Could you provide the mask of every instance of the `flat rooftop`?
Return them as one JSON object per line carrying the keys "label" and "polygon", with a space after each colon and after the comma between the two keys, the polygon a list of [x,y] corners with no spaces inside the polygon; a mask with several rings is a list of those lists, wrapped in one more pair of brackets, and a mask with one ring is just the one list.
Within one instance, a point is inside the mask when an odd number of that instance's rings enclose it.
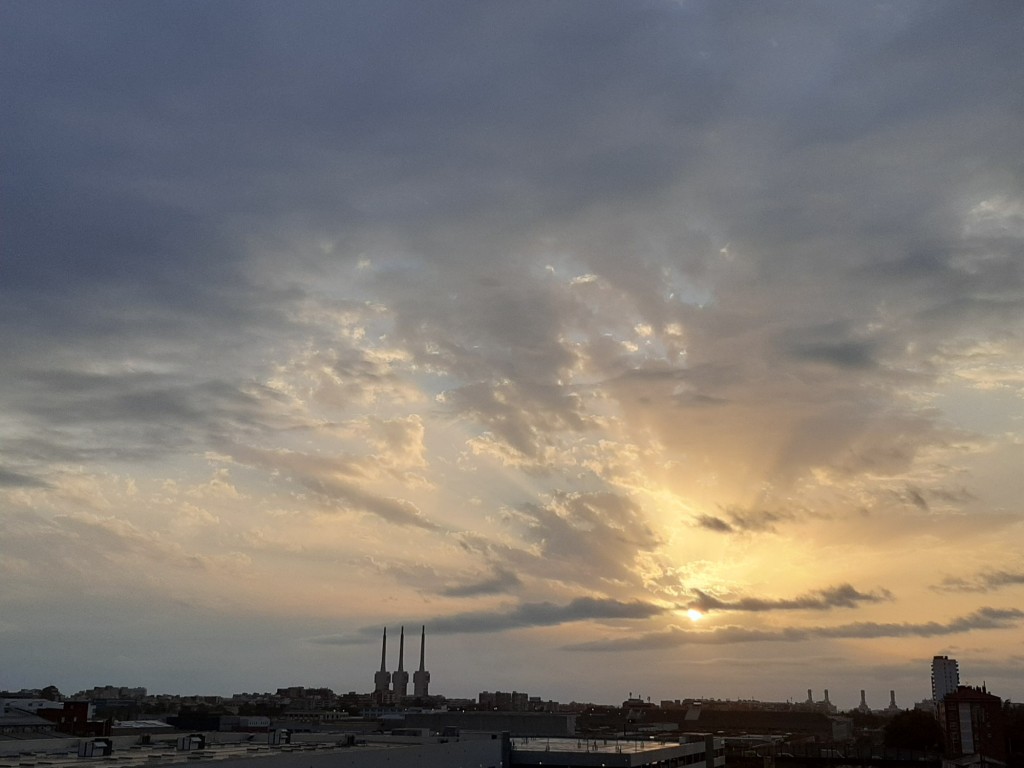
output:
{"label": "flat rooftop", "polygon": [[512,737],[512,748],[517,752],[599,753],[608,754],[636,753],[649,752],[666,748],[680,746],[677,740],[670,741],[643,739],[592,739],[529,737]]}
{"label": "flat rooftop", "polygon": [[157,766],[174,765],[199,761],[203,762],[271,757],[295,753],[320,753],[365,751],[387,749],[404,745],[377,743],[342,746],[335,743],[323,742],[275,746],[242,744],[214,744],[203,749],[189,750],[178,750],[172,746],[139,746],[117,750],[111,756],[79,758],[77,752],[53,753],[34,752],[0,756],[0,768],[82,768],[86,766],[108,766],[112,768],[153,768]]}
{"label": "flat rooftop", "polygon": [[681,746],[678,739],[666,740],[658,738],[548,738],[544,736],[512,736],[512,749],[516,752],[597,753],[604,755],[622,755],[628,753],[654,752],[675,746]]}
{"label": "flat rooftop", "polygon": [[[660,738],[632,739],[516,737],[512,739],[512,765],[524,768],[535,766],[572,766],[576,768],[638,768],[675,763],[685,760],[687,764],[696,762],[705,763],[706,744],[704,739],[665,740]],[[724,757],[715,756],[714,761],[716,766],[724,766]]]}

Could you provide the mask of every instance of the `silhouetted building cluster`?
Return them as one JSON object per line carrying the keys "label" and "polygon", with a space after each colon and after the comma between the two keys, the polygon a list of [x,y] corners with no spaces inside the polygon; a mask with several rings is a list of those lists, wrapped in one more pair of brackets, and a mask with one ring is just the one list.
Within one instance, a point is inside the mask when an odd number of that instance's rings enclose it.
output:
{"label": "silhouetted building cluster", "polygon": [[491,692],[484,691],[478,694],[478,705],[481,710],[512,711],[521,712],[530,711],[530,698],[527,693],[514,691],[510,692],[495,691]]}
{"label": "silhouetted building cluster", "polygon": [[1005,765],[1010,757],[1010,744],[1007,732],[1006,715],[1001,698],[989,692],[985,683],[981,687],[960,684],[958,661],[947,656],[934,656],[932,663],[932,691],[935,710],[944,735],[945,767],[950,768],[968,768],[974,766]]}
{"label": "silhouetted building cluster", "polygon": [[[684,765],[706,758],[719,768],[722,749],[738,761],[782,757],[806,761],[839,760],[865,765],[904,760],[927,761],[937,768],[941,741],[944,768],[1024,768],[1024,708],[1013,708],[983,686],[961,685],[958,661],[939,655],[931,660],[931,697],[911,711],[900,710],[892,689],[885,709],[871,709],[866,691],[861,689],[859,706],[839,714],[826,689],[820,700],[808,689],[806,701],[766,702],[751,700],[680,699],[657,702],[631,694],[621,705],[562,704],[518,691],[481,691],[475,701],[428,695],[429,672],[425,669],[425,627],[421,628],[419,669],[411,675],[404,668],[404,627],[400,631],[397,670],[388,671],[386,628],[382,637],[381,664],[370,693],[335,694],[330,688],[295,686],[279,688],[273,693],[243,693],[230,696],[149,696],[145,689],[102,685],[65,698],[55,687],[0,694],[0,745],[34,739],[56,742],[72,736],[81,738],[86,755],[109,755],[122,738],[164,739],[183,733],[189,738],[217,732],[221,743],[270,739],[269,746],[283,745],[302,733],[314,741],[332,733],[344,735],[347,744],[360,733],[416,740],[459,738],[458,733],[508,734],[523,741],[517,765],[543,759],[529,739],[574,740],[558,747],[570,766],[622,753],[624,739],[640,743],[688,744]],[[693,751],[693,734],[716,734],[724,746]],[[669,765],[683,756],[670,749],[661,753]],[[654,750],[641,755],[640,760],[654,759]],[[550,753],[542,761],[551,766]]]}

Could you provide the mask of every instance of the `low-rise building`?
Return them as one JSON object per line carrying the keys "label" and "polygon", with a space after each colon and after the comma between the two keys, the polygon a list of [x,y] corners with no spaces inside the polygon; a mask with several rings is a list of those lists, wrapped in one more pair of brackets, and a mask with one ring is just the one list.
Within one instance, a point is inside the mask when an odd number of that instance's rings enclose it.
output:
{"label": "low-rise building", "polygon": [[947,758],[962,766],[972,764],[972,758],[976,758],[979,763],[998,761],[1004,764],[1007,760],[1007,751],[1001,699],[982,688],[959,685],[955,691],[947,694],[940,705],[940,717],[945,737]]}
{"label": "low-rise building", "polygon": [[725,764],[725,748],[723,739],[707,734],[687,734],[677,740],[660,740],[638,739],[626,740],[518,738],[512,741],[511,768],[526,768],[534,766],[549,768],[587,768],[600,766],[630,768],[645,766],[657,766],[661,768],[681,768],[688,765],[697,768],[723,768]]}
{"label": "low-rise building", "polygon": [[576,715],[560,713],[508,712],[496,711],[429,711],[394,713],[390,718],[398,727],[429,728],[435,732],[440,732],[447,728],[470,731],[507,732],[514,736],[572,737],[576,731]]}
{"label": "low-rise building", "polygon": [[0,712],[15,711],[32,714],[36,713],[42,709],[60,709],[63,703],[44,698],[26,697],[9,697],[0,699]]}
{"label": "low-rise building", "polygon": [[0,739],[20,739],[46,737],[56,732],[54,723],[35,714],[13,710],[0,713]]}

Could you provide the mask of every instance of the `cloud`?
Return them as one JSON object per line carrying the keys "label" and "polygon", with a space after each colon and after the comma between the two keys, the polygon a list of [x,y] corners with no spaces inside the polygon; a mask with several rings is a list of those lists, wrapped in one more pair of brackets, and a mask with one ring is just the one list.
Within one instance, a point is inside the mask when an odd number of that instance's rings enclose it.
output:
{"label": "cloud", "polygon": [[870,370],[878,365],[877,356],[882,350],[876,348],[878,343],[868,338],[858,338],[861,332],[849,322],[831,322],[814,326],[794,329],[784,333],[780,340],[784,353],[791,355],[798,360],[828,365],[839,369],[862,370]]}
{"label": "cloud", "polygon": [[276,425],[266,388],[246,383],[204,377],[194,380],[179,372],[140,372],[127,369],[98,372],[60,368],[18,371],[16,366],[4,399],[26,427],[7,440],[0,451],[14,459],[44,466],[50,462],[98,463],[107,460],[152,459],[205,444],[223,435]]}
{"label": "cloud", "polygon": [[269,451],[241,445],[230,446],[233,458],[240,463],[285,473],[303,487],[317,494],[327,506],[336,505],[372,514],[394,525],[419,527],[428,530],[443,530],[440,526],[429,519],[410,500],[380,495],[365,489],[366,474],[364,465],[360,460],[349,457],[324,458],[291,451]]}
{"label": "cloud", "polygon": [[511,592],[521,587],[522,583],[517,575],[507,570],[499,568],[491,575],[481,580],[454,585],[446,587],[440,593],[447,597],[470,597],[483,595],[498,594]]}
{"label": "cloud", "polygon": [[251,560],[239,551],[200,552],[187,548],[180,542],[160,532],[145,529],[128,520],[111,515],[78,510],[73,513],[55,515],[49,518],[34,512],[17,512],[9,514],[0,527],[11,558],[37,564],[39,580],[48,581],[56,574],[77,574],[100,590],[124,586],[118,574],[123,575],[125,569],[150,568],[147,572],[138,576],[135,588],[149,592],[169,569],[183,580],[188,572],[195,572],[207,579],[228,575],[235,577],[247,570]]}
{"label": "cloud", "polygon": [[486,611],[461,613],[437,618],[429,622],[432,631],[441,634],[451,634],[497,632],[528,627],[555,626],[566,623],[591,620],[636,620],[647,619],[665,612],[665,608],[642,600],[620,601],[614,599],[581,597],[562,605],[548,602],[518,604],[506,611],[490,612]]}
{"label": "cloud", "polygon": [[934,591],[952,593],[960,592],[973,593],[986,593],[995,591],[1006,587],[1024,585],[1024,571],[1002,570],[995,570],[981,572],[972,578],[948,577],[944,578],[939,584],[931,586]]}
{"label": "cloud", "polygon": [[[233,573],[218,552],[250,558],[260,594],[289,585],[310,604],[255,598],[249,609],[358,615],[368,623],[421,609],[468,627],[503,627],[496,595],[524,627],[617,608],[573,603],[582,594],[627,606],[695,600],[767,621],[782,610],[881,609],[888,592],[850,587],[869,572],[915,601],[956,546],[988,553],[991,570],[940,584],[942,611],[969,614],[969,595],[1018,584],[1009,529],[1019,471],[1024,314],[1023,187],[1007,159],[1023,156],[1019,6],[1003,3],[981,14],[960,4],[761,6],[747,13],[719,3],[360,4],[42,4],[10,0],[0,30],[0,88],[6,108],[0,146],[4,223],[0,323],[0,506],[30,514],[19,545],[116,582],[126,563],[148,560],[184,579],[181,552],[204,557],[199,575]],[[39,614],[58,615],[52,589],[5,549],[3,567]],[[790,597],[762,597],[763,584],[807,584],[803,573],[832,573],[839,586]],[[209,600],[235,600],[238,580],[208,575]],[[725,628],[720,638],[789,630]],[[109,560],[91,549],[110,538]],[[231,483],[209,481],[228,465]]]}
{"label": "cloud", "polygon": [[785,599],[743,598],[732,601],[725,601],[714,597],[700,590],[693,590],[697,598],[687,606],[704,612],[713,611],[730,611],[759,612],[781,610],[830,610],[834,608],[854,608],[863,603],[875,603],[892,600],[894,596],[886,589],[867,593],[859,591],[849,584],[841,584],[836,586],[815,591],[795,598]]}
{"label": "cloud", "polygon": [[[563,604],[547,602],[519,603],[499,611],[472,611],[436,617],[413,623],[426,625],[430,635],[446,635],[492,633],[535,627],[547,627],[582,621],[641,620],[657,616],[665,612],[663,607],[639,600],[621,601],[604,598],[580,597]],[[367,626],[351,634],[326,635],[313,638],[309,642],[327,645],[353,645],[369,642],[380,634],[380,627]]]}
{"label": "cloud", "polygon": [[487,430],[489,435],[503,443],[539,468],[544,466],[543,459],[550,455],[546,448],[559,444],[557,436],[566,431],[583,431],[594,426],[593,422],[582,414],[580,398],[560,387],[548,386],[524,382],[505,381],[493,383],[474,383],[439,395],[439,401],[454,413],[471,418]]}
{"label": "cloud", "polygon": [[15,487],[51,487],[45,481],[33,476],[0,467],[0,486]]}
{"label": "cloud", "polygon": [[726,518],[705,514],[694,518],[696,526],[721,533],[760,532],[774,532],[777,523],[790,521],[797,518],[793,512],[766,510],[746,510],[732,507],[726,510]]}
{"label": "cloud", "polygon": [[751,628],[736,626],[725,626],[707,630],[695,630],[672,626],[655,632],[624,638],[601,640],[565,646],[564,651],[630,651],[664,649],[694,644],[728,644],[758,642],[802,642],[821,638],[838,639],[868,639],[914,637],[935,637],[975,631],[1007,629],[1019,626],[1024,618],[1024,612],[1016,609],[998,609],[986,607],[964,616],[955,618],[945,623],[936,622],[916,623],[887,623],[861,622],[827,627]]}
{"label": "cloud", "polygon": [[318,645],[337,646],[351,646],[364,645],[373,641],[374,637],[379,637],[381,632],[380,627],[372,628],[367,627],[357,633],[345,634],[330,634],[314,636],[307,639],[308,642]]}
{"label": "cloud", "polygon": [[496,557],[516,573],[528,573],[535,578],[550,579],[587,588],[603,583],[610,589],[621,589],[623,585],[638,585],[642,583],[637,570],[640,560],[658,551],[661,541],[639,504],[627,496],[607,491],[597,492],[557,492],[544,504],[527,504],[506,513],[507,524],[521,544],[516,546],[485,545],[489,556]]}
{"label": "cloud", "polygon": [[698,525],[709,530],[726,533],[735,531],[733,525],[718,517],[707,515],[702,515],[695,519]]}

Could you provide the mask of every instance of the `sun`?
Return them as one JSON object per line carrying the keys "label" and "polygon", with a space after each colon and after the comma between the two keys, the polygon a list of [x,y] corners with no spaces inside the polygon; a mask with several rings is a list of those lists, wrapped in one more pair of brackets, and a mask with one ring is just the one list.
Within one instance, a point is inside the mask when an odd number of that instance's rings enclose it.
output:
{"label": "sun", "polygon": [[699,621],[705,616],[702,612],[694,608],[692,608],[687,610],[687,614],[690,619],[695,622]]}

